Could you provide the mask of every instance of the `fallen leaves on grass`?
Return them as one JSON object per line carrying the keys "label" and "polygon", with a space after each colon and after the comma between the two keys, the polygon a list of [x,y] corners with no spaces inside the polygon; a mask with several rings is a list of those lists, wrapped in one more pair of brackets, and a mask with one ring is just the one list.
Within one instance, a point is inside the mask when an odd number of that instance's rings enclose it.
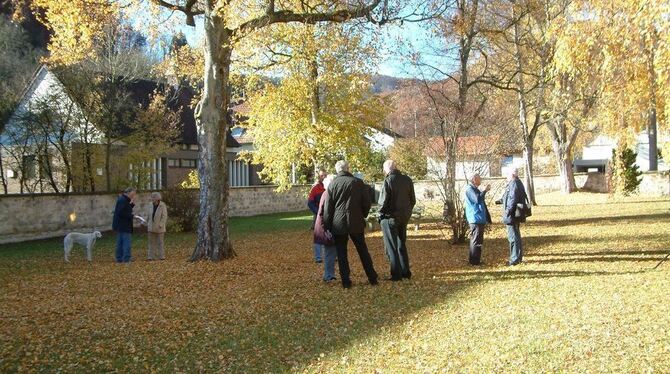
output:
{"label": "fallen leaves on grass", "polygon": [[[508,249],[503,227],[498,225],[484,240],[484,267],[468,267],[466,246],[448,247],[436,225],[426,225],[418,232],[410,231],[409,247],[413,273],[412,280],[369,287],[352,245],[349,250],[355,287],[345,291],[338,284],[321,282],[322,267],[312,262],[309,230],[250,234],[235,239],[238,258],[218,263],[186,263],[193,241],[193,236],[168,236],[168,261],[117,265],[112,262],[112,240],[100,243],[92,266],[75,254],[72,264],[62,264],[59,242],[39,242],[45,249],[28,257],[0,250],[0,371],[66,371],[183,372],[206,371],[241,372],[353,372],[526,371],[633,372],[670,370],[668,266],[649,271],[668,249],[668,200],[589,203],[602,196],[576,195],[577,206],[565,205],[557,195],[536,209],[532,220],[522,228],[526,249],[523,266],[504,267]],[[367,236],[377,271],[383,276],[388,270],[379,231]],[[139,259],[144,252],[144,237],[136,236],[133,253]]]}

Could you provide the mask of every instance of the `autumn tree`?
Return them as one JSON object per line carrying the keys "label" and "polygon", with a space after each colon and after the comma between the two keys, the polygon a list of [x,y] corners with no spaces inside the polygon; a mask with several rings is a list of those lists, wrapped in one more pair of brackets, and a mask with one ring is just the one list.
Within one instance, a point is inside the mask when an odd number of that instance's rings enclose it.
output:
{"label": "autumn tree", "polygon": [[258,88],[249,93],[248,121],[244,125],[254,140],[255,150],[246,155],[253,163],[264,165],[260,175],[266,180],[276,184],[280,190],[290,187],[293,182],[292,171],[298,166],[304,165],[307,169],[315,170],[320,167],[330,168],[338,158],[346,158],[356,170],[362,168],[371,155],[365,136],[383,124],[385,109],[384,101],[371,93],[370,69],[375,53],[375,48],[357,28],[338,25],[317,26],[313,25],[285,25],[276,30],[284,37],[272,37],[274,42],[267,46],[270,53],[266,63],[273,67],[263,70],[263,74],[281,77],[278,83],[252,84]]}
{"label": "autumn tree", "polygon": [[[577,80],[584,66],[600,72],[598,79],[598,109],[595,115],[604,133],[612,135],[619,140],[618,151],[635,145],[630,143],[640,130],[646,128],[649,138],[649,170],[655,170],[657,166],[657,124],[667,124],[666,108],[669,101],[668,85],[660,82],[667,82],[670,76],[670,47],[669,43],[670,21],[667,16],[670,9],[668,2],[639,0],[621,2],[599,1],[574,1],[569,9],[572,17],[566,20],[556,34],[559,47],[556,54],[557,70]],[[618,169],[614,173],[624,172]]]}
{"label": "autumn tree", "polygon": [[[182,14],[187,25],[195,26],[196,16],[204,25],[204,56],[203,89],[195,111],[199,132],[200,153],[198,166],[200,182],[200,210],[197,242],[191,259],[219,259],[234,256],[228,230],[228,197],[227,170],[225,161],[226,135],[231,121],[227,115],[230,99],[228,90],[233,53],[238,42],[256,31],[278,23],[294,22],[312,24],[324,22],[345,22],[360,17],[379,23],[389,18],[391,9],[386,1],[376,0],[354,4],[341,2],[313,5],[301,2],[277,2],[273,0],[254,2],[243,0],[224,1],[220,0],[176,0],[172,3],[168,0],[135,0],[134,3],[169,12]],[[110,1],[93,2],[82,0],[66,2],[51,0],[38,0],[33,4],[44,9],[44,19],[54,30],[51,46],[52,60],[71,63],[92,53],[94,40],[103,30],[103,21],[122,10],[119,3]],[[159,12],[144,11],[142,15],[144,20],[157,24]],[[124,7],[123,11],[136,8]]]}
{"label": "autumn tree", "polygon": [[172,98],[171,91],[166,95],[160,92],[154,92],[147,107],[138,111],[129,128],[130,134],[122,139],[126,146],[124,150],[123,161],[133,165],[131,185],[144,186],[149,185],[150,180],[153,169],[150,161],[161,155],[168,153],[174,150],[179,139],[180,131],[178,126],[180,113],[168,107],[168,101]]}
{"label": "autumn tree", "polygon": [[460,197],[456,187],[456,165],[458,140],[466,129],[479,117],[488,98],[482,89],[483,79],[489,75],[488,64],[483,64],[476,67],[476,63],[482,56],[486,56],[489,46],[486,35],[489,29],[498,27],[489,23],[485,11],[488,4],[488,0],[456,0],[447,2],[448,8],[444,14],[433,19],[431,23],[432,30],[439,38],[439,42],[434,43],[434,50],[429,52],[427,56],[439,56],[436,62],[434,57],[428,58],[420,54],[412,54],[414,64],[421,70],[424,92],[437,119],[436,130],[443,144],[439,148],[443,154],[445,171],[441,174],[444,203],[444,219],[450,224],[452,231],[452,241],[457,242],[465,241],[466,225],[460,206]]}

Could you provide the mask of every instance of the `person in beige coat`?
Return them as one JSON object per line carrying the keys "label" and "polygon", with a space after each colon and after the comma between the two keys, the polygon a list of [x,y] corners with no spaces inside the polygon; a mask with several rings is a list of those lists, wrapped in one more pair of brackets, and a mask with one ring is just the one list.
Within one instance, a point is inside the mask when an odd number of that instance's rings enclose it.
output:
{"label": "person in beige coat", "polygon": [[163,260],[165,259],[164,246],[164,235],[166,231],[166,225],[168,216],[167,207],[165,203],[161,201],[161,196],[159,192],[153,192],[151,195],[152,204],[148,212],[147,226],[148,236],[148,259],[149,261],[157,259]]}

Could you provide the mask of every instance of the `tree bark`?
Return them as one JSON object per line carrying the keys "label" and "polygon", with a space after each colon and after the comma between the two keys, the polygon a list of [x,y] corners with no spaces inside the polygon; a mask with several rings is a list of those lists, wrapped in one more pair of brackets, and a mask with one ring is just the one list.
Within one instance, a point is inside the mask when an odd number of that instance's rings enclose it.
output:
{"label": "tree bark", "polygon": [[657,133],[657,118],[655,105],[650,111],[649,120],[647,131],[648,131],[649,155],[649,171],[658,171],[658,156]]}
{"label": "tree bark", "polygon": [[2,184],[4,194],[8,194],[8,191],[7,182],[5,178],[4,164],[3,162],[2,147],[3,147],[0,143],[0,180]]}
{"label": "tree bark", "polygon": [[226,150],[226,136],[230,123],[227,115],[230,99],[228,87],[232,50],[231,43],[231,31],[225,28],[220,15],[214,14],[207,10],[205,16],[205,73],[202,97],[196,108],[196,118],[198,129],[198,138],[200,146],[198,167],[200,187],[200,209],[197,242],[190,261],[207,259],[215,261],[235,256],[228,229],[228,209],[229,189],[227,164],[225,160]]}

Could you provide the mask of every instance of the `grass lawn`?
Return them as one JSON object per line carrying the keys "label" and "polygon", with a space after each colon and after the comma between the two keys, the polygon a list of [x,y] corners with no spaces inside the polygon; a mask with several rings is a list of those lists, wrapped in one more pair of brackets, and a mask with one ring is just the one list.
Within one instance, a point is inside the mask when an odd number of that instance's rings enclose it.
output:
{"label": "grass lawn", "polygon": [[[398,283],[382,282],[377,288],[367,285],[360,263],[350,245],[353,286],[349,291],[320,280],[322,269],[311,259],[310,215],[304,213],[234,219],[231,226],[237,258],[219,263],[186,263],[194,242],[193,234],[170,235],[167,239],[167,262],[144,262],[146,237],[140,233],[134,237],[134,254],[138,261],[126,266],[112,263],[113,238],[109,234],[98,242],[92,266],[86,263],[81,248],[74,249],[71,264],[63,264],[61,239],[0,246],[0,372],[105,372],[349,372],[353,373],[476,372],[670,372],[670,262],[651,270],[670,250],[670,200],[646,198],[611,200],[603,195],[580,193],[567,198],[559,195],[542,195],[529,223],[522,227],[525,249],[524,263],[516,267],[504,267],[508,250],[503,225],[495,224],[485,237],[483,267],[468,267],[466,246],[448,246],[437,224],[424,224],[419,232],[410,231],[409,246],[413,280]],[[389,271],[379,232],[372,232],[368,240],[377,271],[384,276]]]}

